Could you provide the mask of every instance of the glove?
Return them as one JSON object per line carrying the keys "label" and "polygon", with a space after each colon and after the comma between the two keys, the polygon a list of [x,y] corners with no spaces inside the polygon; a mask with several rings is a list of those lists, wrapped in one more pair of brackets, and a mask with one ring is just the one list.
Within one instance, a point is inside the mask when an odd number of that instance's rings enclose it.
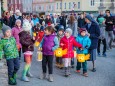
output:
{"label": "glove", "polygon": [[86,44],[85,48],[88,49],[88,46]]}

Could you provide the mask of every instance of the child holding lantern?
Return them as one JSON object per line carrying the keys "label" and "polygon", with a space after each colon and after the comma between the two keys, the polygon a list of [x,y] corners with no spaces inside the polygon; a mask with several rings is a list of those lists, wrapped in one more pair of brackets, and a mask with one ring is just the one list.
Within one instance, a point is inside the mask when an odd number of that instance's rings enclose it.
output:
{"label": "child holding lantern", "polygon": [[[90,47],[91,43],[90,39],[89,38],[86,34],[86,29],[84,28],[82,28],[79,30],[79,34],[77,38],[76,39],[77,42],[81,44],[82,44],[83,48],[83,50],[79,50],[81,49],[77,48],[77,54],[83,54],[87,55],[88,53],[88,48]],[[88,76],[87,71],[87,62],[86,61],[81,63],[82,62],[80,62],[77,60],[76,72],[79,73],[80,73],[81,65],[82,64],[83,70],[83,74],[86,78]]]}
{"label": "child holding lantern", "polygon": [[39,48],[42,48],[43,57],[42,64],[42,71],[43,71],[41,76],[38,78],[42,79],[46,79],[47,67],[48,65],[49,75],[48,80],[51,82],[53,82],[53,62],[54,52],[59,46],[58,38],[57,38],[55,34],[54,36],[54,28],[51,26],[47,26],[45,29],[45,35],[42,40],[39,46]]}
{"label": "child holding lantern", "polygon": [[71,62],[71,58],[74,58],[74,54],[73,49],[74,46],[79,48],[82,49],[82,45],[75,41],[75,39],[72,35],[71,37],[72,33],[72,30],[69,28],[67,28],[65,32],[65,36],[60,40],[60,46],[62,49],[63,50],[67,49],[67,53],[66,54],[62,56],[64,63],[65,71],[65,75],[67,78],[70,74]]}
{"label": "child holding lantern", "polygon": [[30,34],[31,26],[29,22],[24,22],[23,25],[23,30],[20,34],[19,32],[20,42],[22,45],[22,50],[24,54],[25,65],[22,76],[22,80],[26,82],[29,82],[29,78],[28,80],[27,75],[28,77],[32,77],[32,74],[30,72],[30,68],[32,60],[32,53],[34,50],[34,40],[32,40],[36,38],[34,38],[32,39]]}

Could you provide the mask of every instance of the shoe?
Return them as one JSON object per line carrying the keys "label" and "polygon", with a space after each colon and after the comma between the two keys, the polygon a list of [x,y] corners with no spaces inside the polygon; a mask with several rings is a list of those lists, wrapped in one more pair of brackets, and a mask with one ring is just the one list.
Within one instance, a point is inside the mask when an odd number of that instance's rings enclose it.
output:
{"label": "shoe", "polygon": [[98,54],[99,58],[101,56],[99,52]]}
{"label": "shoe", "polygon": [[46,79],[46,73],[44,73],[40,75],[39,79],[44,80],[42,79]]}
{"label": "shoe", "polygon": [[54,80],[53,79],[53,75],[51,74],[49,74],[48,80],[49,82],[53,82]]}
{"label": "shoe", "polygon": [[88,77],[88,74],[87,73],[83,73],[83,76]]}
{"label": "shoe", "polygon": [[71,68],[74,68],[74,65],[72,65]]}
{"label": "shoe", "polygon": [[76,73],[80,73],[80,70],[76,70]]}
{"label": "shoe", "polygon": [[26,76],[27,76],[31,78],[34,76],[29,72],[28,72]]}
{"label": "shoe", "polygon": [[63,69],[64,65],[63,67],[63,64],[60,64],[60,67],[58,68]]}
{"label": "shoe", "polygon": [[96,68],[94,68],[93,67],[92,72],[96,72]]}
{"label": "shoe", "polygon": [[17,84],[13,78],[9,77],[9,79],[8,84],[11,85],[16,85]]}
{"label": "shoe", "polygon": [[25,76],[23,76],[22,79],[22,81],[29,82],[29,79]]}
{"label": "shoe", "polygon": [[103,53],[103,57],[106,57],[106,53]]}
{"label": "shoe", "polygon": [[58,64],[60,63],[56,63],[56,66],[58,69],[60,65]]}

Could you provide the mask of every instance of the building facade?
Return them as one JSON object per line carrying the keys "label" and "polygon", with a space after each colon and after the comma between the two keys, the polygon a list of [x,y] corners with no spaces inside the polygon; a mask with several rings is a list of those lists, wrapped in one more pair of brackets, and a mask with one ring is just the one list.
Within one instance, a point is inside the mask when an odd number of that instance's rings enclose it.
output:
{"label": "building facade", "polygon": [[22,1],[26,1],[24,0],[8,0],[8,10],[11,11],[15,12],[17,9],[21,11],[22,12],[23,12],[22,7],[23,9],[22,5]]}
{"label": "building facade", "polygon": [[32,13],[32,0],[22,0],[23,12],[26,13]]}
{"label": "building facade", "polygon": [[115,13],[115,0],[100,0],[99,7],[98,6],[99,11],[105,11],[107,9],[111,10],[112,13]]}

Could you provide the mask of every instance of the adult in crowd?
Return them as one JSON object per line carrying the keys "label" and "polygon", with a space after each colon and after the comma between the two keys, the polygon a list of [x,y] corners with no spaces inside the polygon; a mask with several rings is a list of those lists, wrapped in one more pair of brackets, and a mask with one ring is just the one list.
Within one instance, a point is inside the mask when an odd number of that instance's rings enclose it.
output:
{"label": "adult in crowd", "polygon": [[107,10],[105,11],[106,13],[106,17],[105,15],[106,22],[105,20],[106,27],[105,31],[106,29],[106,33],[107,45],[107,49],[111,49],[113,47],[111,46],[114,39],[113,28],[114,24],[115,26],[115,21],[113,16],[111,16],[110,11],[111,10]]}
{"label": "adult in crowd", "polygon": [[103,50],[102,54],[105,58],[106,56],[106,43],[105,30],[105,23],[104,25],[105,21],[105,20],[103,12],[100,12],[99,16],[97,17],[97,21],[99,24],[100,30],[100,34],[101,32],[98,42],[98,46],[97,50],[98,56],[101,56],[100,47],[102,41],[103,44]]}
{"label": "adult in crowd", "polygon": [[50,17],[50,15],[47,15],[45,20],[45,24],[48,25],[50,23],[51,25],[52,21]]}
{"label": "adult in crowd", "polygon": [[8,12],[6,12],[6,14],[3,20],[4,24],[9,26],[10,18],[10,13]]}
{"label": "adult in crowd", "polygon": [[12,29],[13,28],[17,19],[20,19],[21,21],[21,26],[23,22],[23,18],[22,18],[20,10],[16,10],[15,14],[10,17],[10,21],[9,25]]}
{"label": "adult in crowd", "polygon": [[62,16],[60,18],[60,25],[63,25],[64,27],[65,30],[66,28],[66,19],[67,19],[65,15],[66,14],[62,14]]}
{"label": "adult in crowd", "polygon": [[91,42],[91,45],[89,49],[90,56],[90,60],[88,61],[92,61],[93,65],[93,67],[92,71],[95,72],[96,72],[95,62],[96,58],[96,52],[98,44],[98,40],[100,35],[100,31],[99,26],[95,20],[89,15],[86,15],[85,20],[86,24],[87,34],[90,38]]}
{"label": "adult in crowd", "polygon": [[80,18],[78,18],[78,26],[79,28],[83,28],[84,27],[86,23],[85,24],[85,19],[83,15],[83,13],[81,13],[80,16]]}

